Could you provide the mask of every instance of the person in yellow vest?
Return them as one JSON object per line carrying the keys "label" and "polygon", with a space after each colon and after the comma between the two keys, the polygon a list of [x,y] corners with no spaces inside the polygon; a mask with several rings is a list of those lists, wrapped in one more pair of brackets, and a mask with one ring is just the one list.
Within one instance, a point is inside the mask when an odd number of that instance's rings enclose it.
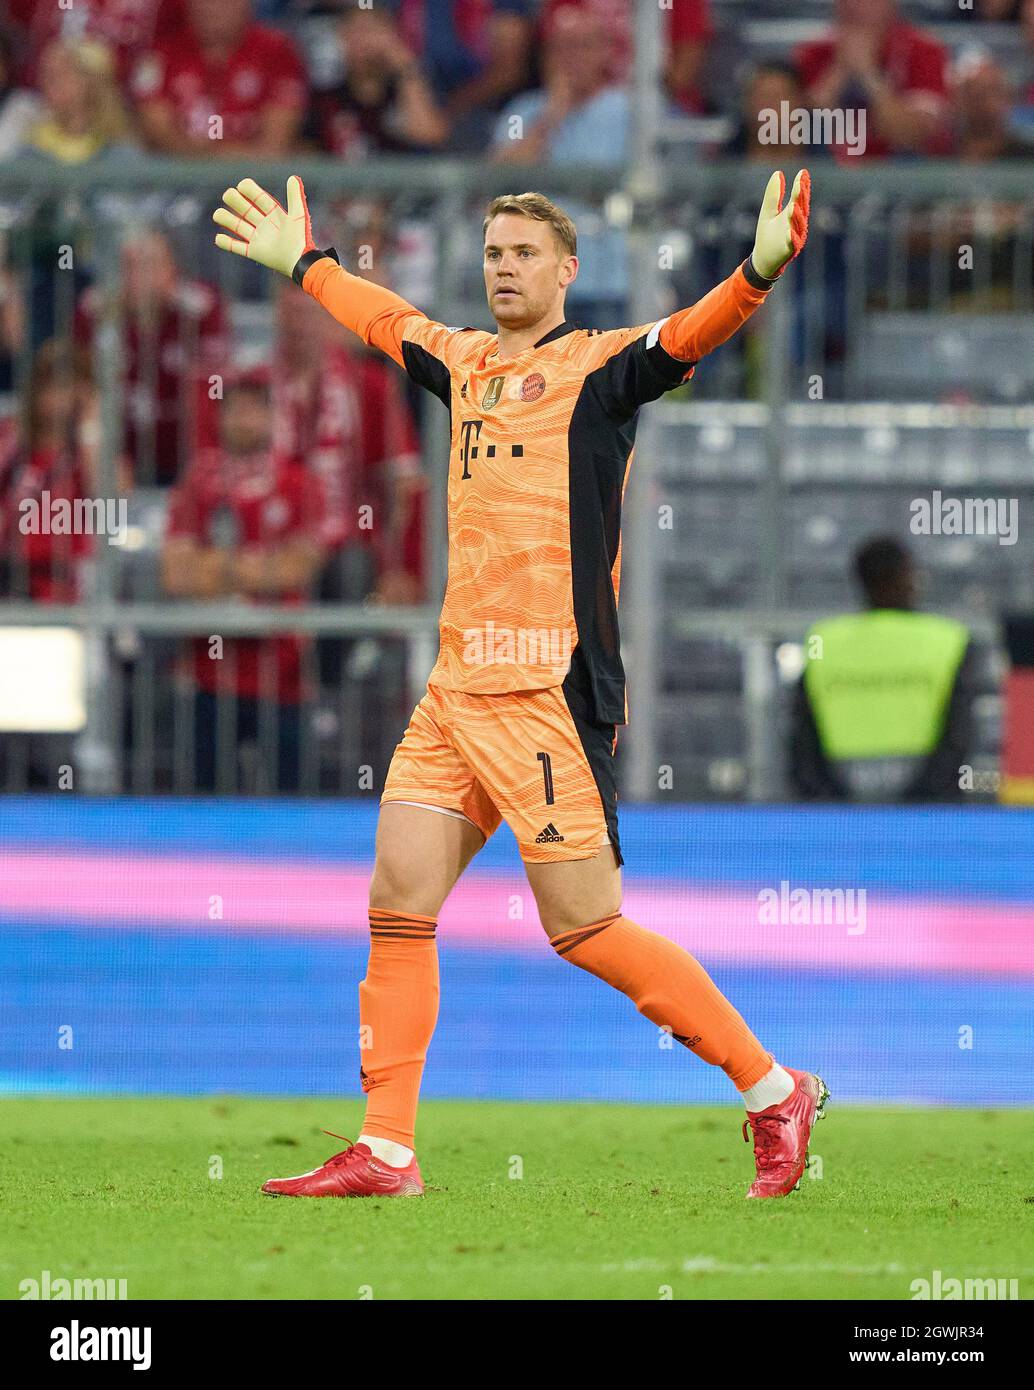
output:
{"label": "person in yellow vest", "polygon": [[916,611],[916,575],[908,549],[892,538],[879,537],[868,542],[855,554],[854,569],[868,605],[864,611],[825,619],[811,627],[805,643],[805,668],[796,693],[790,738],[789,777],[798,796],[806,800],[890,801],[940,801],[960,798],[961,766],[967,762],[972,696],[970,635],[965,626],[948,618]]}

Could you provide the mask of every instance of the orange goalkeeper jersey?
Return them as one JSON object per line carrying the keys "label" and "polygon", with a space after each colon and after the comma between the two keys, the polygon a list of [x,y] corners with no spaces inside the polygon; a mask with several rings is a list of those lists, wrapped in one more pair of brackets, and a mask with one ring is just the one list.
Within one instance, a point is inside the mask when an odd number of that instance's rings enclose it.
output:
{"label": "orange goalkeeper jersey", "polygon": [[584,330],[564,322],[526,350],[500,361],[497,334],[435,323],[398,296],[348,273],[327,255],[316,256],[304,273],[303,288],[365,342],[386,352],[418,383],[442,399],[452,415],[448,491],[448,580],[440,620],[440,652],[429,683],[472,693],[502,693],[559,686],[576,661],[598,722],[624,724],[628,715],[617,616],[621,561],[620,520],[640,407],[689,378],[698,359],[731,336],[765,298],[767,282],[757,284],[748,263],[693,306],[656,323],[609,331]]}

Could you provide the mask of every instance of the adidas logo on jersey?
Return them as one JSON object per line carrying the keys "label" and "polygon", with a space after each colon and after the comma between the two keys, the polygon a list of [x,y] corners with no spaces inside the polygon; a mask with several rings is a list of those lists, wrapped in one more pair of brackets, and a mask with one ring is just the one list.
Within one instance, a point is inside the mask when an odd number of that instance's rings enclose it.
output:
{"label": "adidas logo on jersey", "polygon": [[562,842],[564,838],[551,821],[536,838],[535,843],[551,843]]}

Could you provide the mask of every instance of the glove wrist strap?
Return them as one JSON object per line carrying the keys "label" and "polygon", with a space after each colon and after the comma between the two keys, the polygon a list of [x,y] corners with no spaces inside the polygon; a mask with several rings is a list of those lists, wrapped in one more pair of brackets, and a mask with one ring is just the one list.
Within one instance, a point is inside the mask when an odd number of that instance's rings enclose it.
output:
{"label": "glove wrist strap", "polygon": [[323,258],[329,258],[340,265],[339,255],[333,247],[326,250],[314,248],[301,256],[295,265],[292,274],[292,278],[297,285],[302,286],[305,275],[309,268],[319,260]]}
{"label": "glove wrist strap", "polygon": [[777,282],[782,270],[774,277],[770,278],[762,276],[755,266],[751,255],[744,262],[742,267],[745,277],[750,285],[757,290],[766,291],[770,290]]}

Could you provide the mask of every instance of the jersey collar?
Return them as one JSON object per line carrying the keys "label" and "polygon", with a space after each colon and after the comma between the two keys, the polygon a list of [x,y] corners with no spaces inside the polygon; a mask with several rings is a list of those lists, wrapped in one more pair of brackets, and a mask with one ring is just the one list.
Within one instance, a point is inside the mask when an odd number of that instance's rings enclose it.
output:
{"label": "jersey collar", "polygon": [[[576,330],[581,326],[578,322],[564,321],[533,344],[531,348],[525,349],[524,353],[534,351],[547,344]],[[482,359],[485,363],[498,354],[498,336],[495,344]],[[509,362],[501,365],[507,366]],[[512,361],[517,359],[508,359]]]}
{"label": "jersey collar", "polygon": [[564,321],[539,340],[532,346],[534,350],[571,332],[576,331],[579,325],[574,322]]}

